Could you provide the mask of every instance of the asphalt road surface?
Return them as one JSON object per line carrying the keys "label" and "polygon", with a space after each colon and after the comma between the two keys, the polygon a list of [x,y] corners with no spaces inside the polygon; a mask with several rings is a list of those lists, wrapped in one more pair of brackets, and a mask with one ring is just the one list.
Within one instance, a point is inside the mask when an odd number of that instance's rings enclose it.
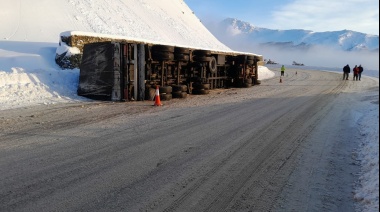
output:
{"label": "asphalt road surface", "polygon": [[151,101],[114,103],[106,102],[92,102],[30,107],[0,111],[0,211],[192,211],[355,211],[353,196],[354,183],[358,180],[359,167],[353,152],[358,146],[355,121],[362,116],[361,105],[369,101],[378,104],[378,79],[363,77],[361,81],[343,80],[341,74],[317,71],[289,69],[280,80],[278,69],[274,78],[263,81],[261,85],[248,88],[212,90],[210,94],[193,96],[163,102],[163,107],[155,107]]}

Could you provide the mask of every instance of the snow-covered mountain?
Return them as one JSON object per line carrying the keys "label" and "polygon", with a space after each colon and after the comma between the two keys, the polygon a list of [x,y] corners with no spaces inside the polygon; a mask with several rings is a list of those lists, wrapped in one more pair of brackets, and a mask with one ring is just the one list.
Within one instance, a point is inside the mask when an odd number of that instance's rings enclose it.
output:
{"label": "snow-covered mountain", "polygon": [[238,51],[253,52],[264,56],[264,59],[271,60],[284,65],[290,65],[295,61],[310,66],[335,68],[340,70],[345,64],[356,65],[362,64],[368,69],[379,71],[379,36],[366,34],[350,30],[346,30],[325,32],[315,32],[308,30],[299,29],[281,30],[272,29],[257,27],[247,22],[231,18],[221,21],[203,20],[202,22],[215,37],[230,48]]}
{"label": "snow-covered mountain", "polygon": [[229,45],[242,38],[256,44],[275,46],[283,48],[293,48],[306,49],[312,46],[318,45],[325,46],[338,50],[351,51],[365,50],[379,52],[379,35],[371,35],[350,30],[319,32],[315,32],[308,30],[297,29],[281,30],[270,29],[257,27],[247,22],[246,22],[232,18],[229,18],[224,20],[220,23],[209,28],[221,41],[228,45]]}

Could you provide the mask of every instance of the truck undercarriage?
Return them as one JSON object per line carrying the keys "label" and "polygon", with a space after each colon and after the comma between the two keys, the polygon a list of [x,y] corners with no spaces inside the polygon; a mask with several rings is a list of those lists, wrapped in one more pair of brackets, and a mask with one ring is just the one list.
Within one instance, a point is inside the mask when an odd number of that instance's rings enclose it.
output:
{"label": "truck undercarriage", "polygon": [[153,99],[156,87],[160,89],[160,96],[162,100],[169,100],[172,98],[184,98],[189,94],[201,95],[208,94],[211,89],[237,87],[249,87],[256,84],[260,84],[258,77],[258,64],[263,58],[255,54],[236,52],[222,52],[210,50],[181,47],[168,45],[136,43],[106,42],[86,44],[83,49],[83,53],[82,62],[80,68],[80,76],[78,90],[78,95],[84,96],[89,98],[116,101],[147,100]]}

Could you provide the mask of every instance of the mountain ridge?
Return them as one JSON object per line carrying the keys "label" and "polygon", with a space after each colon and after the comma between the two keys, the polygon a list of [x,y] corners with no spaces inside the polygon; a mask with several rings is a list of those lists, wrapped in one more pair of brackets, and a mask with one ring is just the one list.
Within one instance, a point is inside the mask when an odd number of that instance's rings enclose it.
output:
{"label": "mountain ridge", "polygon": [[254,43],[262,45],[284,47],[284,45],[290,48],[296,48],[300,47],[304,49],[306,47],[318,45],[330,47],[334,49],[346,51],[362,51],[379,52],[379,35],[372,35],[345,29],[345,30],[336,31],[316,32],[310,30],[296,29],[283,30],[263,28],[255,26],[250,23],[234,18],[226,18],[217,25],[209,29],[211,31],[217,36],[219,33],[224,31],[227,35],[228,39],[218,38],[228,44],[230,39],[240,39],[243,37]]}

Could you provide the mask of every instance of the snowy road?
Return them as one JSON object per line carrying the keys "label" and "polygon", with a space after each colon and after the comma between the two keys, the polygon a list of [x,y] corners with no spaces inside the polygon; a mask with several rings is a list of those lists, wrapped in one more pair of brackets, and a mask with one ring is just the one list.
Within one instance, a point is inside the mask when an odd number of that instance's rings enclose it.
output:
{"label": "snowy road", "polygon": [[275,78],[263,81],[262,85],[243,89],[214,90],[208,95],[164,102],[164,107],[153,107],[151,102],[108,103],[104,102],[43,106],[0,111],[0,194],[0,211],[216,211],[354,211],[353,188],[359,168],[352,152],[359,145],[356,137],[360,136],[356,124],[366,110],[360,108],[369,101],[378,106],[378,79],[363,77],[362,81],[343,81],[340,74],[325,72],[288,69],[280,84],[278,69]]}

